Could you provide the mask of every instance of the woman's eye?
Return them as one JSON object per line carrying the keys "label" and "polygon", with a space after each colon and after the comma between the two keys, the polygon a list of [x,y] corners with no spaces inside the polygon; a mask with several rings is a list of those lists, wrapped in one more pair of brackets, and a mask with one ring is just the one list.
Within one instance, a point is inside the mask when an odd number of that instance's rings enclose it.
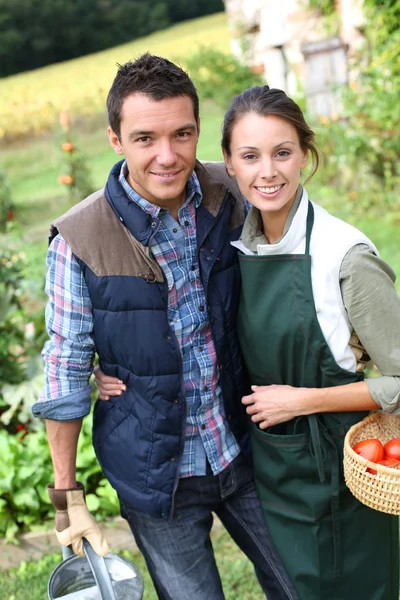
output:
{"label": "woman's eye", "polygon": [[280,150],[277,154],[278,157],[286,157],[290,155],[290,152],[286,150]]}
{"label": "woman's eye", "polygon": [[257,157],[253,154],[247,154],[243,156],[243,159],[246,160],[252,160],[256,158]]}

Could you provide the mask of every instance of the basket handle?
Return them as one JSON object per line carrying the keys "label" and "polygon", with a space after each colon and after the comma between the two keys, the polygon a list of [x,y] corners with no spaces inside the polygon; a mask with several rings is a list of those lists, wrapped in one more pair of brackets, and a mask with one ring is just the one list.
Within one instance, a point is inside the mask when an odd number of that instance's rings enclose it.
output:
{"label": "basket handle", "polygon": [[88,540],[84,538],[83,541],[83,548],[87,559],[91,568],[94,578],[99,589],[102,600],[116,600],[116,598],[108,571],[103,557],[96,553],[91,546]]}

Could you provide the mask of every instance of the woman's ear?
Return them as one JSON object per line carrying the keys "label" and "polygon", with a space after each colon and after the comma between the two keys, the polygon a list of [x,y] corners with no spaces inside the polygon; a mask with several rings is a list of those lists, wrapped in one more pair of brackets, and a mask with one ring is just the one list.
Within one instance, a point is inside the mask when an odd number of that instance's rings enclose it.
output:
{"label": "woman's ear", "polygon": [[303,158],[301,164],[301,169],[303,169],[307,166],[309,153],[308,149],[303,152]]}
{"label": "woman's ear", "polygon": [[225,150],[223,150],[223,155],[225,163],[227,173],[228,173],[230,177],[234,177],[235,176],[235,172],[232,167],[231,160],[231,159],[227,154]]}

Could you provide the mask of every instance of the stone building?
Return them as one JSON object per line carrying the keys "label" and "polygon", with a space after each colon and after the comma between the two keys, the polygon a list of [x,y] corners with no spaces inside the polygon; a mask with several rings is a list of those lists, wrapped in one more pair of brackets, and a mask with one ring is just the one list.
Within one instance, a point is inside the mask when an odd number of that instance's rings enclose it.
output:
{"label": "stone building", "polygon": [[349,60],[363,42],[363,27],[365,23],[362,0],[335,0],[335,13],[328,18],[323,17],[319,9],[308,9],[308,0],[224,0],[232,37],[231,42],[232,51],[236,56],[249,63],[256,72],[262,73],[270,87],[282,88],[290,95],[295,95],[304,90],[307,100],[309,111],[315,114],[331,116],[340,110],[340,88],[356,77],[356,72],[349,70]]}

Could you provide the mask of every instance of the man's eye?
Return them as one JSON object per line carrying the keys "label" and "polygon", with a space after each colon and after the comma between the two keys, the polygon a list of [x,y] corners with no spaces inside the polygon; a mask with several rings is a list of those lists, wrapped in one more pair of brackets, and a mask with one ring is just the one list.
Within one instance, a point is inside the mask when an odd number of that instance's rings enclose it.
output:
{"label": "man's eye", "polygon": [[141,142],[147,142],[151,139],[150,138],[149,136],[143,136],[139,138],[138,137],[136,141]]}
{"label": "man's eye", "polygon": [[180,138],[185,138],[189,136],[190,135],[189,132],[185,132],[185,131],[183,132],[178,132],[177,136]]}

